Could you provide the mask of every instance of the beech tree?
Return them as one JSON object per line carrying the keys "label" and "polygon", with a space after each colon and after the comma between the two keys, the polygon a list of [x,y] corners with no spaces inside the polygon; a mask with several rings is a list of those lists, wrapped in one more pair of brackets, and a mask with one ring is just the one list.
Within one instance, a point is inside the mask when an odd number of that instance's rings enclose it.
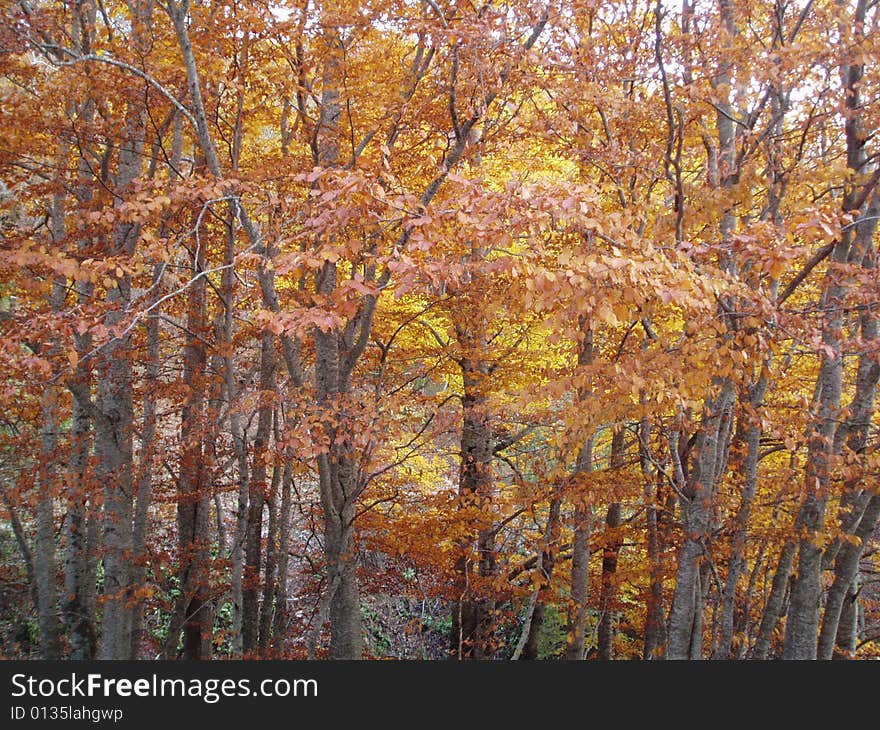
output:
{"label": "beech tree", "polygon": [[238,0],[8,0],[0,27],[0,320],[4,373],[0,397],[0,579],[10,599],[0,619],[4,656],[79,659],[181,658],[724,659],[876,658],[878,650],[878,320],[878,4],[869,0],[711,0],[595,2],[411,0],[242,2]]}

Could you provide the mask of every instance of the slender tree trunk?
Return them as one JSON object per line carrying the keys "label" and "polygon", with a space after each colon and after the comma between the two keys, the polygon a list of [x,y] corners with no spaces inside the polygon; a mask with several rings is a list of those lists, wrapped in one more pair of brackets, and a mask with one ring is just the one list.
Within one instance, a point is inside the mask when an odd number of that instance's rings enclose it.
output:
{"label": "slender tree trunk", "polygon": [[[110,340],[104,348],[99,363],[98,409],[103,416],[97,419],[95,441],[99,459],[99,476],[104,486],[104,562],[105,584],[104,619],[100,659],[128,659],[131,655],[131,573],[134,482],[133,467],[133,442],[134,410],[132,386],[131,334],[127,333]],[[147,117],[143,100],[129,104],[119,155],[116,189],[120,195],[126,194],[135,180],[141,176]],[[131,299],[131,274],[125,273],[114,277],[114,285],[108,290],[107,301],[111,308],[106,317],[106,324],[111,329],[125,325],[125,311]],[[122,223],[113,232],[114,253],[131,257],[134,253],[139,233],[138,224]],[[132,5],[137,19],[133,27],[132,43],[136,49],[143,50],[151,21],[152,3],[145,2]]]}
{"label": "slender tree trunk", "polygon": [[762,375],[756,383],[749,389],[748,406],[743,409],[740,418],[748,419],[747,425],[743,426],[746,454],[740,465],[743,483],[743,489],[739,509],[735,519],[730,561],[722,598],[721,634],[713,659],[730,659],[733,637],[737,587],[742,573],[746,566],[745,551],[752,505],[757,487],[759,451],[761,432],[760,422],[750,414],[751,410],[761,408],[768,384],[768,379]]}
{"label": "slender tree trunk", "polygon": [[[150,505],[152,496],[152,462],[157,423],[155,398],[153,394],[158,383],[159,371],[159,323],[158,316],[148,318],[146,326],[147,350],[147,360],[145,376],[149,385],[144,396],[139,471],[137,482],[138,486],[133,529],[133,552],[132,585],[136,591],[143,589],[145,585],[147,558],[146,544]],[[132,610],[132,643],[131,652],[132,658],[137,659],[142,638],[143,608],[143,600],[139,595]],[[158,285],[161,269],[158,265],[154,271],[154,285]]]}
{"label": "slender tree trunk", "polygon": [[[489,363],[479,356],[485,352],[485,323],[480,319],[456,326],[459,345],[470,354],[460,360],[464,389],[462,401],[463,421],[460,442],[459,496],[461,509],[479,515],[470,524],[471,537],[462,542],[460,555],[456,568],[456,594],[460,597],[453,607],[452,626],[452,656],[459,659],[489,659],[494,653],[492,621],[491,613],[494,603],[472,579],[472,559],[477,563],[477,575],[481,578],[492,577],[495,567],[493,521],[492,517],[493,447],[492,429],[489,420],[488,385]],[[469,555],[475,541],[476,557]]]}
{"label": "slender tree trunk", "polygon": [[279,527],[278,548],[279,552],[278,573],[275,586],[273,601],[275,608],[272,630],[273,642],[277,642],[281,639],[287,618],[287,592],[289,565],[290,537],[291,503],[293,480],[293,469],[292,454],[288,453],[285,459],[284,469],[282,479],[281,502],[279,516]]}
{"label": "slender tree trunk", "polygon": [[705,547],[705,542],[709,534],[715,481],[719,455],[730,418],[733,390],[729,380],[719,384],[720,392],[716,397],[708,399],[704,407],[702,422],[695,440],[693,466],[683,493],[681,504],[685,541],[679,555],[675,589],[669,620],[669,634],[667,655],[668,659],[685,659],[689,657],[695,620],[695,612],[701,604],[698,593],[699,573]]}
{"label": "slender tree trunk", "polygon": [[[853,532],[851,540],[846,540],[841,547],[835,562],[834,580],[828,592],[820,636],[818,642],[818,659],[832,659],[836,647],[841,618],[848,601],[859,570],[859,564],[866,545],[873,535],[880,520],[880,495],[874,494],[868,503],[856,528]],[[848,602],[854,603],[854,599]]]}
{"label": "slender tree trunk", "polygon": [[[275,590],[276,592],[276,576],[278,552],[278,494],[283,466],[277,462],[273,467],[271,482],[267,497],[268,519],[266,551],[266,561],[259,621],[259,651],[261,656],[265,655],[270,644]],[[278,439],[278,432],[276,427],[276,444]]]}
{"label": "slender tree trunk", "polygon": [[[592,525],[592,508],[587,497],[579,496],[576,502],[573,517],[573,536],[568,631],[565,658],[569,660],[580,660],[584,658],[586,634],[586,623],[588,615],[590,540]],[[587,367],[593,363],[594,352],[593,331],[588,322],[582,320],[581,327],[583,338],[578,351],[578,366]],[[593,443],[593,435],[589,435],[580,450],[576,461],[575,476],[592,471]],[[583,402],[589,398],[591,393],[589,389],[585,388],[578,393],[579,400]]]}
{"label": "slender tree trunk", "polygon": [[[823,353],[817,384],[818,400],[816,423],[810,434],[804,489],[805,495],[798,517],[798,525],[804,534],[799,545],[797,578],[793,587],[783,655],[785,659],[813,659],[817,658],[821,592],[822,550],[817,544],[817,536],[824,528],[825,509],[830,480],[830,466],[840,418],[844,368],[842,348],[844,317],[843,302],[850,285],[833,265],[826,274],[821,305],[825,312],[822,335]],[[863,217],[858,201],[863,197],[858,184],[867,164],[866,144],[867,138],[860,115],[861,104],[860,83],[864,73],[864,64],[846,64],[842,70],[846,106],[849,112],[845,120],[847,165],[857,184],[849,186],[844,195],[843,212]],[[862,263],[877,222],[862,220],[855,230],[851,227],[842,232],[831,253],[831,264]],[[854,34],[863,35],[867,6],[866,0],[857,0],[852,25]]]}
{"label": "slender tree trunk", "polygon": [[221,283],[221,293],[223,301],[223,315],[222,338],[225,348],[223,368],[225,396],[230,413],[229,424],[237,467],[237,491],[235,528],[230,549],[232,565],[231,576],[231,593],[233,617],[232,650],[233,656],[241,656],[243,649],[243,591],[244,557],[248,520],[248,498],[250,479],[250,470],[246,437],[241,414],[234,404],[238,394],[234,359],[232,353],[234,319],[235,275],[234,265],[235,257],[235,214],[231,207],[228,213],[226,243],[223,262],[224,266]]}
{"label": "slender tree trunk", "polygon": [[243,637],[243,652],[251,655],[259,650],[259,617],[260,577],[262,558],[262,516],[269,492],[267,484],[269,445],[274,405],[272,401],[275,383],[276,359],[274,348],[274,337],[271,332],[265,331],[261,338],[260,375],[260,404],[258,415],[257,431],[255,436],[251,471],[252,477],[249,484],[243,591],[242,631]]}
{"label": "slender tree trunk", "polygon": [[[250,475],[246,434],[242,422],[242,415],[234,403],[238,395],[233,341],[235,330],[234,321],[236,286],[236,226],[240,214],[235,204],[230,204],[227,211],[224,249],[220,291],[221,308],[217,312],[217,341],[223,343],[223,351],[217,355],[217,370],[223,374],[222,394],[228,413],[230,432],[237,470],[236,520],[229,551],[231,562],[230,590],[232,607],[232,655],[240,657],[243,651],[243,601],[244,553],[247,536],[248,498]],[[236,52],[235,67],[238,73],[238,89],[236,93],[235,120],[233,127],[230,163],[233,174],[238,171],[243,143],[243,120],[245,100],[245,83],[249,68],[251,33],[246,29]],[[219,494],[215,494],[218,528],[218,540],[221,526]],[[213,147],[210,138],[205,134],[199,138],[203,149]],[[220,175],[219,162],[217,168],[211,171],[216,175]]]}
{"label": "slender tree trunk", "polygon": [[562,496],[557,488],[554,493],[549,506],[548,519],[541,548],[541,554],[538,568],[542,574],[542,580],[535,596],[535,601],[530,612],[527,636],[521,654],[522,660],[534,660],[538,659],[540,639],[546,615],[546,608],[555,565],[557,545],[559,539]]}
{"label": "slender tree trunk", "polygon": [[[614,606],[617,594],[616,574],[622,541],[618,531],[622,523],[621,504],[617,501],[610,503],[606,514],[601,579],[600,616],[597,634],[598,660],[613,660],[614,618]],[[620,428],[613,434],[610,464],[610,468],[619,471],[624,466],[625,450],[625,430]]]}
{"label": "slender tree trunk", "polygon": [[[97,648],[97,636],[94,617],[95,589],[94,573],[90,566],[96,559],[94,553],[90,548],[94,546],[94,537],[90,540],[89,532],[94,533],[94,517],[90,514],[95,509],[89,509],[88,464],[91,442],[91,419],[88,411],[78,400],[74,398],[71,431],[71,455],[70,466],[71,484],[66,505],[65,534],[66,542],[64,587],[65,593],[64,614],[70,637],[71,647],[70,658],[74,660],[90,660],[94,658]],[[84,366],[78,365],[74,377],[81,388],[88,390],[90,377]],[[91,349],[87,338],[82,337],[77,345],[78,351],[85,352]]]}
{"label": "slender tree trunk", "polygon": [[250,479],[250,473],[243,430],[240,424],[240,417],[233,413],[231,428],[233,432],[233,441],[239,466],[235,529],[231,549],[232,564],[231,585],[233,616],[233,635],[232,646],[234,656],[241,656],[243,652],[243,617],[244,551],[247,538],[248,516],[248,499]]}
{"label": "slender tree trunk", "polygon": [[[537,658],[538,651],[537,647],[541,630],[533,632],[532,625],[536,610],[539,604],[539,597],[540,589],[532,591],[526,610],[523,623],[523,628],[518,641],[511,658],[512,661],[525,660],[533,660]],[[529,650],[529,656],[525,655],[527,644],[534,641],[534,645]],[[539,556],[537,570],[543,570]]]}
{"label": "slender tree trunk", "polygon": [[[569,613],[567,643],[565,657],[569,660],[580,660],[584,658],[586,635],[586,624],[588,616],[590,540],[592,527],[592,511],[590,505],[576,507],[574,515],[570,596],[571,603]],[[592,470],[592,439],[581,451],[579,461],[579,472],[584,473]]]}
{"label": "slender tree trunk", "polygon": [[182,450],[178,479],[178,534],[180,565],[181,615],[184,635],[183,644],[183,656],[187,659],[209,659],[211,655],[213,617],[208,593],[210,549],[209,538],[210,504],[204,459],[205,442],[204,403],[206,354],[204,340],[207,329],[207,279],[199,274],[206,268],[206,253],[200,246],[195,252],[192,263],[192,276],[195,280],[188,291],[187,330],[190,334],[184,349],[183,381],[187,386],[188,395],[181,414],[181,438]]}
{"label": "slender tree trunk", "polygon": [[[758,466],[762,431],[759,413],[763,405],[769,382],[766,372],[772,362],[772,352],[766,356],[759,376],[741,397],[737,437],[737,473],[742,485],[741,502],[734,521],[729,564],[722,595],[721,629],[718,643],[713,654],[714,659],[731,659],[745,651],[749,608],[759,560],[751,574],[742,612],[743,639],[737,648],[733,648],[738,584],[747,564],[745,552],[749,534],[749,522],[758,482]],[[766,204],[761,217],[774,223],[781,229],[783,224],[780,209],[785,187],[785,177],[780,146],[788,104],[781,89],[774,85],[771,89],[772,128],[774,134],[769,142],[768,157],[771,169],[771,182],[768,188]],[[779,37],[786,36],[782,26],[784,11],[776,14],[776,31]],[[770,294],[775,299],[778,292],[778,281],[774,280],[770,286]],[[740,453],[744,444],[745,454]]]}
{"label": "slender tree trunk", "polygon": [[33,562],[34,577],[36,584],[37,607],[42,658],[50,660],[60,658],[60,625],[58,619],[58,610],[55,568],[55,530],[54,509],[57,472],[58,429],[58,389],[46,388],[42,397],[43,425],[41,429],[41,461],[38,480],[39,498],[37,506],[36,537]]}
{"label": "slender tree trunk", "polygon": [[645,630],[644,660],[657,659],[661,654],[666,640],[665,633],[663,582],[662,547],[658,528],[657,509],[657,491],[654,480],[662,479],[662,475],[656,473],[651,464],[650,453],[651,424],[649,418],[643,417],[639,424],[639,458],[644,481],[646,545],[650,567],[650,585],[647,600]]}
{"label": "slender tree trunk", "polygon": [[[40,637],[41,652],[44,659],[60,659],[60,626],[56,584],[56,554],[54,509],[58,484],[59,415],[61,392],[57,385],[44,388],[41,398],[42,423],[40,435],[41,447],[37,484],[39,490],[36,514],[36,537],[33,558],[33,570]],[[51,244],[61,243],[66,234],[64,198],[56,192],[52,197],[49,209]],[[62,277],[56,277],[52,284],[49,302],[53,313],[59,313],[64,305],[67,281]],[[58,338],[52,337],[48,346],[55,354],[59,346]],[[66,162],[66,149],[62,145],[61,158]]]}
{"label": "slender tree trunk", "polygon": [[740,615],[736,622],[736,629],[741,635],[743,639],[733,653],[731,658],[742,659],[746,658],[749,649],[752,624],[752,614],[751,609],[756,593],[757,582],[763,566],[766,552],[766,545],[762,544],[750,574],[749,580]]}
{"label": "slender tree trunk", "polygon": [[37,591],[37,580],[35,574],[33,553],[18,514],[16,505],[4,489],[1,497],[9,517],[9,522],[24,564],[26,577],[31,599],[35,608],[40,602]]}
{"label": "slender tree trunk", "polygon": [[[697,590],[701,562],[711,527],[715,483],[726,461],[734,388],[729,378],[715,377],[713,384],[717,393],[706,398],[701,421],[692,452],[693,464],[683,489],[684,497],[681,502],[685,541],[679,555],[675,590],[669,618],[667,658],[672,659],[687,659],[690,653],[695,621],[694,613],[701,603]],[[736,134],[734,126],[734,112],[729,98],[733,72],[732,49],[737,31],[732,0],[719,0],[720,19],[723,28],[722,47],[718,69],[711,83],[722,96],[717,106],[716,124],[719,152],[709,175],[714,184],[728,190],[736,184]],[[728,208],[723,214],[719,227],[722,248],[721,267],[726,273],[735,274],[737,267],[730,250],[732,235],[737,220]],[[723,340],[728,340],[736,322],[725,313],[735,307],[730,301],[719,307],[719,315],[728,328]]]}
{"label": "slender tree trunk", "polygon": [[838,626],[833,658],[841,660],[855,658],[858,639],[859,591],[860,593],[859,577],[858,572],[850,586],[845,599]]}
{"label": "slender tree trunk", "polygon": [[752,658],[758,660],[766,660],[769,656],[773,638],[778,621],[781,616],[791,573],[796,555],[797,546],[794,541],[789,540],[783,545],[775,574],[771,586],[771,590],[764,609],[755,646],[752,652]]}
{"label": "slender tree trunk", "polygon": [[[760,439],[762,432],[759,414],[770,382],[765,373],[772,362],[772,353],[766,356],[760,375],[748,388],[741,401],[737,441],[745,445],[745,456],[737,449],[739,478],[743,486],[740,505],[734,521],[730,561],[722,595],[721,629],[718,644],[713,654],[714,659],[728,659],[743,651],[746,645],[745,637],[738,648],[733,649],[738,584],[747,564],[745,555],[752,506],[757,488]],[[771,182],[768,188],[766,205],[761,215],[762,219],[771,221],[781,228],[783,224],[780,209],[786,183],[780,146],[788,104],[781,89],[774,85],[771,90],[772,127],[773,134],[769,144],[768,157],[771,169]],[[751,600],[751,588],[758,571],[752,571],[743,616],[748,620],[748,605]],[[783,13],[776,13],[776,31],[779,37],[784,37]],[[775,299],[778,292],[778,281],[774,280],[770,286],[770,294]]]}
{"label": "slender tree trunk", "polygon": [[[155,390],[159,383],[160,365],[159,312],[160,287],[165,265],[155,264],[151,286],[154,293],[149,303],[152,313],[146,321],[146,355],[145,378],[148,385],[144,392],[140,456],[137,480],[137,501],[135,509],[133,532],[133,550],[134,554],[132,584],[137,592],[146,586],[147,552],[146,548],[153,481],[153,459],[157,426],[156,401]],[[182,118],[176,112],[168,122],[172,127],[172,149],[168,167],[169,178],[173,179],[179,173],[183,150]],[[132,658],[137,659],[142,641],[144,600],[138,595],[132,610]],[[161,148],[161,134],[153,144],[152,159],[158,159]],[[163,219],[161,234],[167,234],[167,225]],[[151,175],[155,174],[155,164],[151,168]]]}
{"label": "slender tree trunk", "polygon": [[[73,377],[75,390],[86,395],[86,403],[77,397],[73,400],[71,429],[70,486],[66,502],[65,536],[66,542],[64,587],[64,615],[71,643],[70,658],[74,660],[92,660],[96,654],[98,642],[94,608],[96,588],[95,573],[97,528],[92,490],[89,480],[89,461],[92,445],[90,401],[92,388],[91,372],[81,359],[94,348],[90,333],[74,333],[76,351],[79,357]],[[79,3],[73,15],[73,37],[81,54],[90,52],[96,13],[95,3],[86,0]],[[78,165],[78,178],[75,195],[79,205],[84,206],[92,200],[93,190],[90,184],[94,176],[81,141]],[[93,299],[94,287],[91,282],[78,280],[75,285],[78,306],[87,306]],[[79,117],[84,127],[89,128],[94,121],[95,105],[91,98],[86,100],[78,106]],[[78,247],[83,250],[91,244],[88,240],[81,240]]]}

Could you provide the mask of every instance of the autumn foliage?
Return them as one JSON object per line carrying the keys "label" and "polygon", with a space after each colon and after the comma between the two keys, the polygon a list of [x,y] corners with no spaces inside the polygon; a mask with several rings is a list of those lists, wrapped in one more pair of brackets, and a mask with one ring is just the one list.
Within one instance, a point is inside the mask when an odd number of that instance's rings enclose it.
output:
{"label": "autumn foliage", "polygon": [[877,545],[880,493],[876,392],[880,371],[877,256],[880,4],[866,0],[496,1],[3,0],[0,28],[0,491],[0,637],[7,658],[385,658],[527,659],[874,658],[880,649]]}

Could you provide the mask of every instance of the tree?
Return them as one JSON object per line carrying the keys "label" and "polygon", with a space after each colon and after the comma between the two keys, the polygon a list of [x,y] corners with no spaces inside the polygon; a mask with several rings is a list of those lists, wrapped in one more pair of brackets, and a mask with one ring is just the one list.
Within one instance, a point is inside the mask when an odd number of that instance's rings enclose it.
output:
{"label": "tree", "polygon": [[570,3],[517,0],[480,4],[424,0],[244,2],[25,0],[4,5],[0,61],[4,145],[0,146],[0,330],[5,377],[0,391],[3,525],[19,556],[4,579],[29,586],[10,626],[34,625],[42,656],[56,658],[368,657],[642,659],[873,657],[877,653],[875,563],[877,532],[877,224],[880,206],[876,160],[878,5],[864,0]]}

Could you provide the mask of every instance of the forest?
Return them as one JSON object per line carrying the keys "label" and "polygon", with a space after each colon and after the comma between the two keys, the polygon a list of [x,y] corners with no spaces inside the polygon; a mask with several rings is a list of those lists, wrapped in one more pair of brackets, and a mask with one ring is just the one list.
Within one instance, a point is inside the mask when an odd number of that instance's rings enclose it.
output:
{"label": "forest", "polygon": [[880,331],[877,250],[880,213],[880,0],[0,0],[0,657],[8,659],[811,660],[880,658]]}

